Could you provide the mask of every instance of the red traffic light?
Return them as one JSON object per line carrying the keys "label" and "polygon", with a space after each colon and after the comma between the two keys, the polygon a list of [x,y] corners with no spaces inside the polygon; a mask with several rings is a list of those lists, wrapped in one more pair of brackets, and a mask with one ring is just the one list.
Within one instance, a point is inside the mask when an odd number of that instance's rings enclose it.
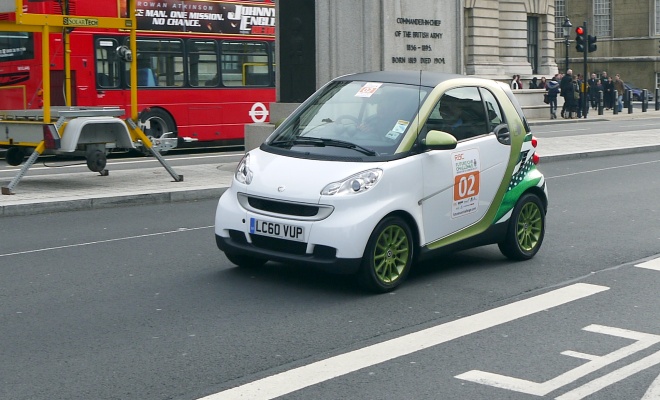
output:
{"label": "red traffic light", "polygon": [[584,33],[584,28],[582,26],[578,26],[575,30],[575,32],[579,35],[583,35]]}

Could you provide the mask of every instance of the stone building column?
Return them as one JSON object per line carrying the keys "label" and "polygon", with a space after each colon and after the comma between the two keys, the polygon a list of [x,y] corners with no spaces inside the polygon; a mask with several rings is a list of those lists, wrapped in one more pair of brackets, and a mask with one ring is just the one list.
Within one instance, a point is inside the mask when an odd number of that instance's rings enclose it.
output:
{"label": "stone building column", "polygon": [[496,79],[502,79],[505,75],[505,69],[500,59],[500,28],[499,1],[493,0],[466,0],[464,13],[465,21],[465,49],[466,53],[465,68],[465,74]]}
{"label": "stone building column", "polygon": [[516,74],[526,77],[532,76],[532,68],[527,59],[527,11],[529,2],[533,2],[536,0],[503,0],[499,2],[500,8],[500,59],[504,67],[505,73],[509,78]]}

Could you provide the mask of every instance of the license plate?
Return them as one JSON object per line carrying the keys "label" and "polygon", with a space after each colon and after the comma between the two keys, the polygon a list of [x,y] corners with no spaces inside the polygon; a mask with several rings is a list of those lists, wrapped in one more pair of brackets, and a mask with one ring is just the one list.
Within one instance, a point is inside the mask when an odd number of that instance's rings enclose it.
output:
{"label": "license plate", "polygon": [[304,228],[300,226],[285,224],[274,222],[262,221],[251,217],[250,222],[250,233],[255,234],[279,238],[289,240],[300,241],[304,241]]}

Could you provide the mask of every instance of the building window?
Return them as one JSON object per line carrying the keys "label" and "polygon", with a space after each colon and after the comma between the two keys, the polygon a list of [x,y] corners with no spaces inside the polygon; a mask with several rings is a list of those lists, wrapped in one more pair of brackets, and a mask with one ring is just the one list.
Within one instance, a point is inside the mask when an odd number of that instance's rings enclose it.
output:
{"label": "building window", "polygon": [[[555,0],[555,39],[563,39],[564,35],[562,25],[564,21],[566,14],[566,7],[565,0]],[[655,0],[659,2],[660,0]]]}
{"label": "building window", "polygon": [[593,4],[594,4],[594,28],[595,36],[602,37],[606,37],[611,36],[611,0],[595,0]]}
{"label": "building window", "polygon": [[538,27],[538,17],[528,17],[527,24],[527,57],[528,61],[531,65],[532,69],[532,73],[538,73],[538,38],[539,34]]}
{"label": "building window", "polygon": [[656,35],[660,35],[660,0],[655,0],[655,33]]}

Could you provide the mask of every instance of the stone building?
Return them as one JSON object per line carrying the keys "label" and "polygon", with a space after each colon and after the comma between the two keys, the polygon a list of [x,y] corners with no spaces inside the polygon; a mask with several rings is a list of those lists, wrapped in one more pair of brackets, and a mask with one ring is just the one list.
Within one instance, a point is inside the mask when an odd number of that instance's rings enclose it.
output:
{"label": "stone building", "polygon": [[[583,55],[575,50],[575,28],[586,24],[588,35],[597,36],[597,50],[588,54],[587,65],[588,75],[592,72],[599,74],[606,70],[611,77],[619,72],[624,82],[633,84],[638,87],[647,89],[652,92],[660,85],[660,0],[555,0],[555,44],[557,63],[562,72],[565,68],[566,49],[568,49],[569,67],[582,74],[584,69]],[[572,25],[569,34],[570,42],[567,47],[561,26],[567,17]]]}
{"label": "stone building", "polygon": [[[287,75],[287,65],[295,60],[297,69],[303,68],[304,60],[310,62],[304,71],[314,68],[316,87],[339,75],[372,70],[424,70],[474,75],[507,81],[516,73],[526,81],[534,76],[552,76],[559,70],[555,61],[555,0],[304,0],[276,0],[278,21],[279,72]],[[281,83],[292,82],[290,77],[281,75]],[[299,70],[295,77],[300,80]]]}

